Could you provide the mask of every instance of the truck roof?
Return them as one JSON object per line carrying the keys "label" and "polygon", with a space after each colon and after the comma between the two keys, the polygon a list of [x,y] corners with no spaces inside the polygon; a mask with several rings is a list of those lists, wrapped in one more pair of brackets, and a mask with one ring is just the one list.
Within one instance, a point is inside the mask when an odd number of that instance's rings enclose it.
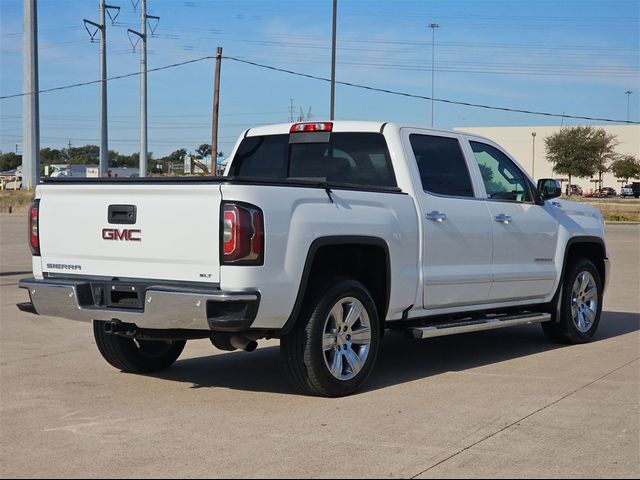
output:
{"label": "truck roof", "polygon": [[245,132],[244,136],[257,136],[283,134],[289,134],[292,125],[302,123],[322,123],[329,122],[333,123],[333,132],[381,132],[385,128],[392,128],[397,130],[401,128],[408,128],[424,130],[426,132],[444,133],[458,135],[480,138],[485,138],[478,135],[471,133],[445,129],[437,129],[421,126],[405,124],[401,124],[393,122],[373,121],[337,120],[332,121],[326,120],[315,120],[311,121],[284,123],[259,126],[250,128]]}

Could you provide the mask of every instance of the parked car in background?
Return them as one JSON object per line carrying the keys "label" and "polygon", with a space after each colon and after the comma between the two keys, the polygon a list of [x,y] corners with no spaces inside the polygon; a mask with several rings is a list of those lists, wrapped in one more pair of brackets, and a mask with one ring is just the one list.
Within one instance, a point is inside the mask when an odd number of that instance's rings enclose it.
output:
{"label": "parked car in background", "polygon": [[622,187],[620,193],[620,197],[624,198],[625,197],[629,196],[633,196],[633,191],[631,183]]}
{"label": "parked car in background", "polygon": [[608,197],[615,197],[617,194],[615,190],[611,187],[604,187],[598,190],[597,191],[597,195],[595,196],[607,198]]}
{"label": "parked car in background", "polygon": [[570,185],[569,190],[569,194],[572,195],[577,195],[581,196],[583,195],[583,191],[581,187],[578,185]]}
{"label": "parked car in background", "polygon": [[632,196],[636,198],[640,198],[640,182],[634,182],[632,183],[627,185],[621,188],[620,197],[630,197]]}

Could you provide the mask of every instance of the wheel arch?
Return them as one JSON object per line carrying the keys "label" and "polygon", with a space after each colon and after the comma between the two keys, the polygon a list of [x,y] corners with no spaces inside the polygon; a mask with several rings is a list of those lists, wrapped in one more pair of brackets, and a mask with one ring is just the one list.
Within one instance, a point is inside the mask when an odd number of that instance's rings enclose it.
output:
{"label": "wheel arch", "polygon": [[[309,293],[313,290],[314,286],[331,276],[344,276],[360,281],[369,291],[375,302],[379,317],[381,332],[384,332],[384,324],[389,305],[391,286],[391,267],[389,247],[386,241],[379,237],[367,236],[329,236],[318,238],[313,241],[308,250],[301,279],[293,308],[281,332],[283,334],[289,333],[295,324]],[[384,266],[383,275],[371,275],[379,266],[381,262]]]}
{"label": "wheel arch", "polygon": [[565,252],[565,257],[563,265],[563,276],[566,270],[568,261],[572,258],[579,257],[587,258],[592,261],[598,270],[603,286],[607,279],[606,278],[605,260],[607,257],[605,242],[602,238],[594,236],[579,236],[570,238],[567,244]]}
{"label": "wheel arch", "polygon": [[561,275],[554,297],[559,294],[569,263],[572,258],[584,257],[592,261],[596,267],[601,278],[600,277],[603,287],[606,281],[606,273],[605,260],[607,257],[605,242],[602,238],[595,236],[576,236],[569,239],[565,248],[563,261]]}

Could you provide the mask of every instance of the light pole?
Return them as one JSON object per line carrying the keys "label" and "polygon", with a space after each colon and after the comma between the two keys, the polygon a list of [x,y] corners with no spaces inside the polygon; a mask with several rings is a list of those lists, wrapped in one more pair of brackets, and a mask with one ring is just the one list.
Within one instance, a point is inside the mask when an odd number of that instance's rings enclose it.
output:
{"label": "light pole", "polygon": [[630,118],[630,96],[633,92],[629,90],[624,93],[627,95],[627,122],[629,122]]}
{"label": "light pole", "polygon": [[532,177],[535,183],[535,144],[536,132],[531,132],[532,138]]}
{"label": "light pole", "polygon": [[330,101],[330,120],[334,120],[334,116],[335,110],[334,111],[335,95],[335,75],[336,53],[336,35],[337,13],[337,0],[333,0],[333,6],[332,29],[332,48],[331,71],[331,78]]}
{"label": "light pole", "polygon": [[436,23],[432,23],[427,26],[432,29],[432,73],[431,96],[431,127],[435,126],[434,125],[434,87],[435,53],[435,29],[440,27],[440,25]]}
{"label": "light pole", "polygon": [[40,180],[40,131],[39,126],[38,45],[37,10],[37,0],[23,0],[23,7],[23,69],[24,73],[23,80],[23,92],[28,93],[23,98],[23,126],[22,165],[22,187],[30,190],[35,188]]}

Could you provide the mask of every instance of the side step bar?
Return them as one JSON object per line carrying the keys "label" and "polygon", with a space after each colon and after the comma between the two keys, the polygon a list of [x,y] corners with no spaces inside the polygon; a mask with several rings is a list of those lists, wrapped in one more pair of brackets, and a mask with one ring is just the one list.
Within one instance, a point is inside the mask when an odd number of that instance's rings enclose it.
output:
{"label": "side step bar", "polygon": [[545,322],[551,320],[551,315],[548,313],[542,313],[536,312],[523,314],[491,318],[473,319],[468,321],[464,321],[421,327],[415,327],[410,330],[415,339],[421,339],[487,330],[494,329]]}

